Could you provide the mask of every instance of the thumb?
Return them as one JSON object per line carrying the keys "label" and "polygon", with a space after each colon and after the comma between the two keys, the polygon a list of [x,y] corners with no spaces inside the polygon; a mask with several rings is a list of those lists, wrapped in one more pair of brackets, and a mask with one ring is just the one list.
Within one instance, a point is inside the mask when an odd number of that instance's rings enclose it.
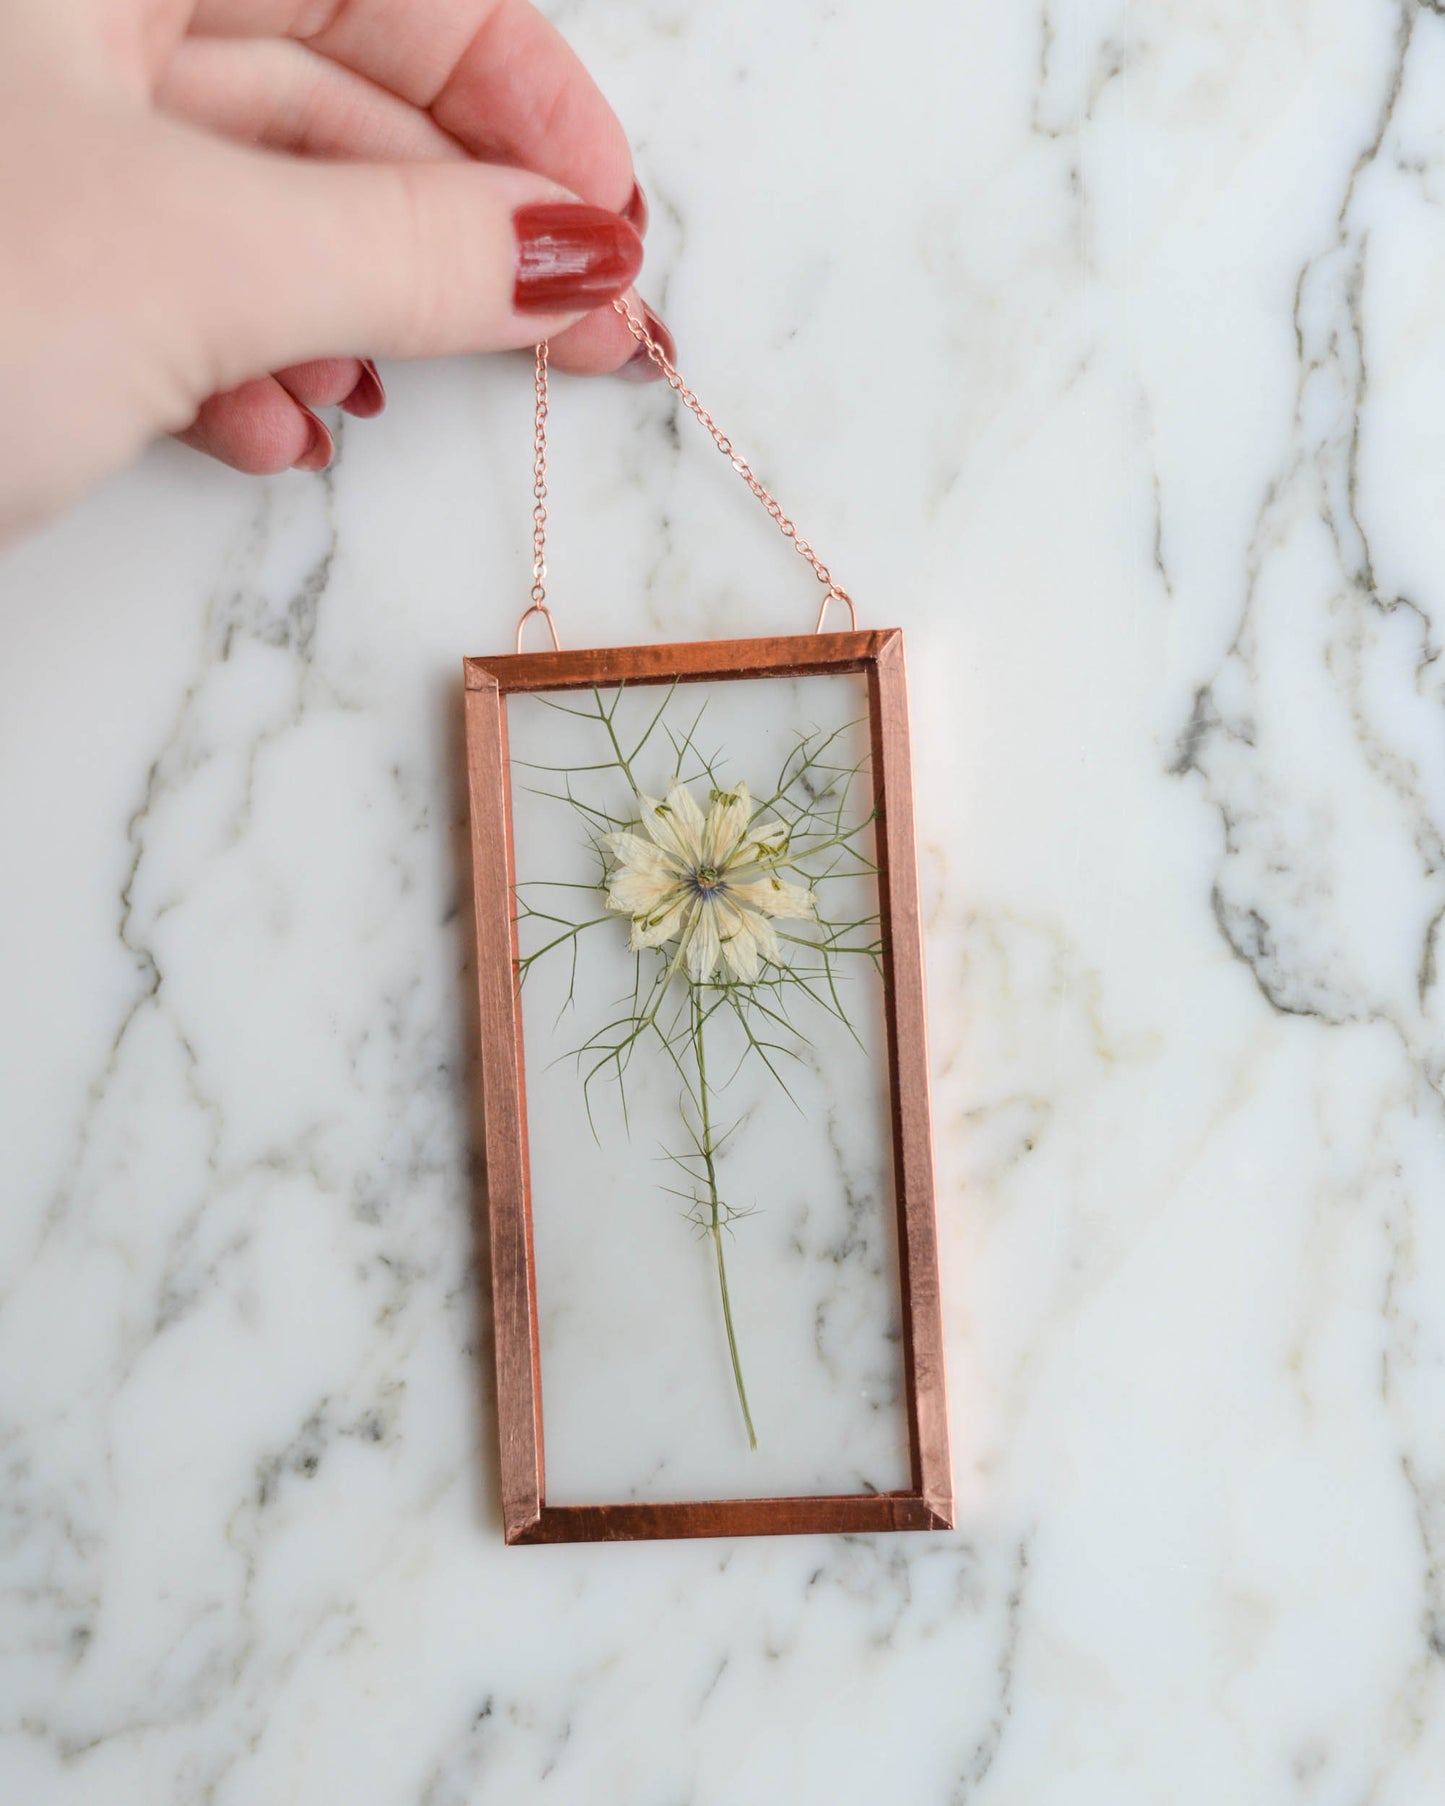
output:
{"label": "thumb", "polygon": [[628,289],[642,265],[643,242],[622,216],[581,203],[555,184],[526,171],[470,162],[324,163],[217,145],[221,166],[207,186],[207,207],[179,297],[219,389],[254,373],[340,352],[412,357],[518,348],[547,337]]}

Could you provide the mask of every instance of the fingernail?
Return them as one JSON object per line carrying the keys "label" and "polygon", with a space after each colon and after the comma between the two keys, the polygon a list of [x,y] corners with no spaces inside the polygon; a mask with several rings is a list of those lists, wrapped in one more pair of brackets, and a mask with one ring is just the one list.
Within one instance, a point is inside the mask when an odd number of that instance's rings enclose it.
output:
{"label": "fingernail", "polygon": [[513,216],[518,248],[513,306],[520,313],[563,313],[587,310],[627,290],[644,261],[642,242],[634,228],[618,214],[576,203],[538,203],[519,208]]}
{"label": "fingernail", "polygon": [[634,183],[630,196],[620,215],[630,224],[640,237],[645,237],[650,215],[645,195],[639,184]]}
{"label": "fingernail", "polygon": [[[639,343],[633,354],[617,373],[624,381],[643,382],[661,379],[663,374],[646,346]],[[671,362],[675,363],[676,349],[672,335],[663,322],[645,303],[640,303],[640,310],[642,321],[648,333]]]}
{"label": "fingernail", "polygon": [[330,464],[334,450],[332,435],[323,423],[308,411],[303,409],[306,416],[309,432],[307,445],[301,456],[294,462],[292,468],[299,471],[314,472],[323,470]]}
{"label": "fingernail", "polygon": [[386,394],[375,363],[369,359],[362,359],[361,364],[361,374],[354,388],[340,404],[343,411],[357,418],[366,419],[375,417],[384,410],[386,403]]}

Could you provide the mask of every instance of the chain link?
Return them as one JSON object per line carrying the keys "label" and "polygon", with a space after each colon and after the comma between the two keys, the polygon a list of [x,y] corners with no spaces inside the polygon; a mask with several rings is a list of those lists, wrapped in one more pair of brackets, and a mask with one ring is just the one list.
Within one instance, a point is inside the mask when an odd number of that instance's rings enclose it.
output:
{"label": "chain link", "polygon": [[515,648],[520,654],[526,622],[535,614],[541,615],[548,626],[555,649],[560,650],[560,642],[555,621],[546,600],[547,461],[548,375],[549,345],[544,339],[535,348],[534,388],[535,392],[533,480],[533,579],[530,604],[518,622]]}
{"label": "chain link", "polygon": [[[821,633],[830,603],[837,600],[847,607],[851,625],[856,629],[857,619],[854,601],[757,476],[748,461],[718,425],[643,323],[619,297],[612,305],[633,336],[647,352],[679,399],[688,407],[794,548],[806,560],[825,590],[815,630]],[[548,363],[548,345],[545,340],[536,346],[534,439],[533,580],[530,605],[518,625],[518,650],[526,621],[536,612],[546,619],[555,645],[559,645],[556,626],[546,600],[546,579]]]}
{"label": "chain link", "polygon": [[535,376],[533,554],[533,571],[532,602],[539,607],[545,605],[545,544],[547,513],[547,447],[546,424],[548,416],[548,370],[549,344],[545,340],[537,345],[535,352]]}

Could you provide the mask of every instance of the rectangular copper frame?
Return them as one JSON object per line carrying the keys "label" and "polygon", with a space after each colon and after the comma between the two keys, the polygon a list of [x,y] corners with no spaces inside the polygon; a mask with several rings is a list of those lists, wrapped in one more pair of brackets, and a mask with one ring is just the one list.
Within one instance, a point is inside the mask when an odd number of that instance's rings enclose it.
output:
{"label": "rectangular copper frame", "polygon": [[[931,1136],[923,961],[902,633],[890,630],[510,655],[465,660],[466,730],[481,1036],[482,1109],[489,1204],[503,1518],[509,1544],[734,1535],[951,1529],[953,1513]],[[877,830],[891,1126],[901,1274],[903,1344],[912,1483],[907,1491],[775,1498],[552,1506],[545,1501],[544,1446],[521,1012],[515,977],[514,865],[506,697],[517,692],[853,672],[864,674],[868,692],[873,768],[881,808]]]}

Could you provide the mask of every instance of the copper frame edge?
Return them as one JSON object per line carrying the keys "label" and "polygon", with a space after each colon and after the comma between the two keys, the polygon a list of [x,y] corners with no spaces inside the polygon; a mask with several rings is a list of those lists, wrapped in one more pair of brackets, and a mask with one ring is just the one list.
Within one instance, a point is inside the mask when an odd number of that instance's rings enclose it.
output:
{"label": "copper frame edge", "polygon": [[[500,655],[463,661],[481,1048],[480,1065],[489,1211],[504,1533],[508,1544],[725,1536],[952,1529],[954,1521],[929,1085],[921,909],[915,847],[908,715],[902,631],[888,629],[762,639]],[[880,812],[877,853],[880,913],[885,926],[885,1013],[912,1485],[906,1492],[748,1499],[547,1506],[520,997],[515,987],[516,925],[505,697],[509,694],[608,685],[862,672],[867,681],[871,748]]]}
{"label": "copper frame edge", "polygon": [[885,997],[903,1317],[904,1351],[915,1492],[951,1521],[953,1508],[931,1107],[921,901],[917,867],[907,690],[902,633],[894,630],[867,667],[873,761],[881,815],[878,856],[880,913],[887,926],[884,951]]}
{"label": "copper frame edge", "polygon": [[513,858],[506,713],[498,684],[491,682],[467,689],[465,722],[480,1035],[480,1072],[491,1260],[502,1502],[506,1537],[513,1541],[540,1512],[543,1491],[541,1395],[525,1110],[525,1075],[520,1003],[515,984],[516,931],[511,896]]}
{"label": "copper frame edge", "polygon": [[540,1544],[562,1542],[673,1539],[764,1535],[861,1534],[951,1529],[953,1519],[911,1491],[901,1492],[599,1505],[544,1506],[537,1520],[507,1539],[515,1543]]}

